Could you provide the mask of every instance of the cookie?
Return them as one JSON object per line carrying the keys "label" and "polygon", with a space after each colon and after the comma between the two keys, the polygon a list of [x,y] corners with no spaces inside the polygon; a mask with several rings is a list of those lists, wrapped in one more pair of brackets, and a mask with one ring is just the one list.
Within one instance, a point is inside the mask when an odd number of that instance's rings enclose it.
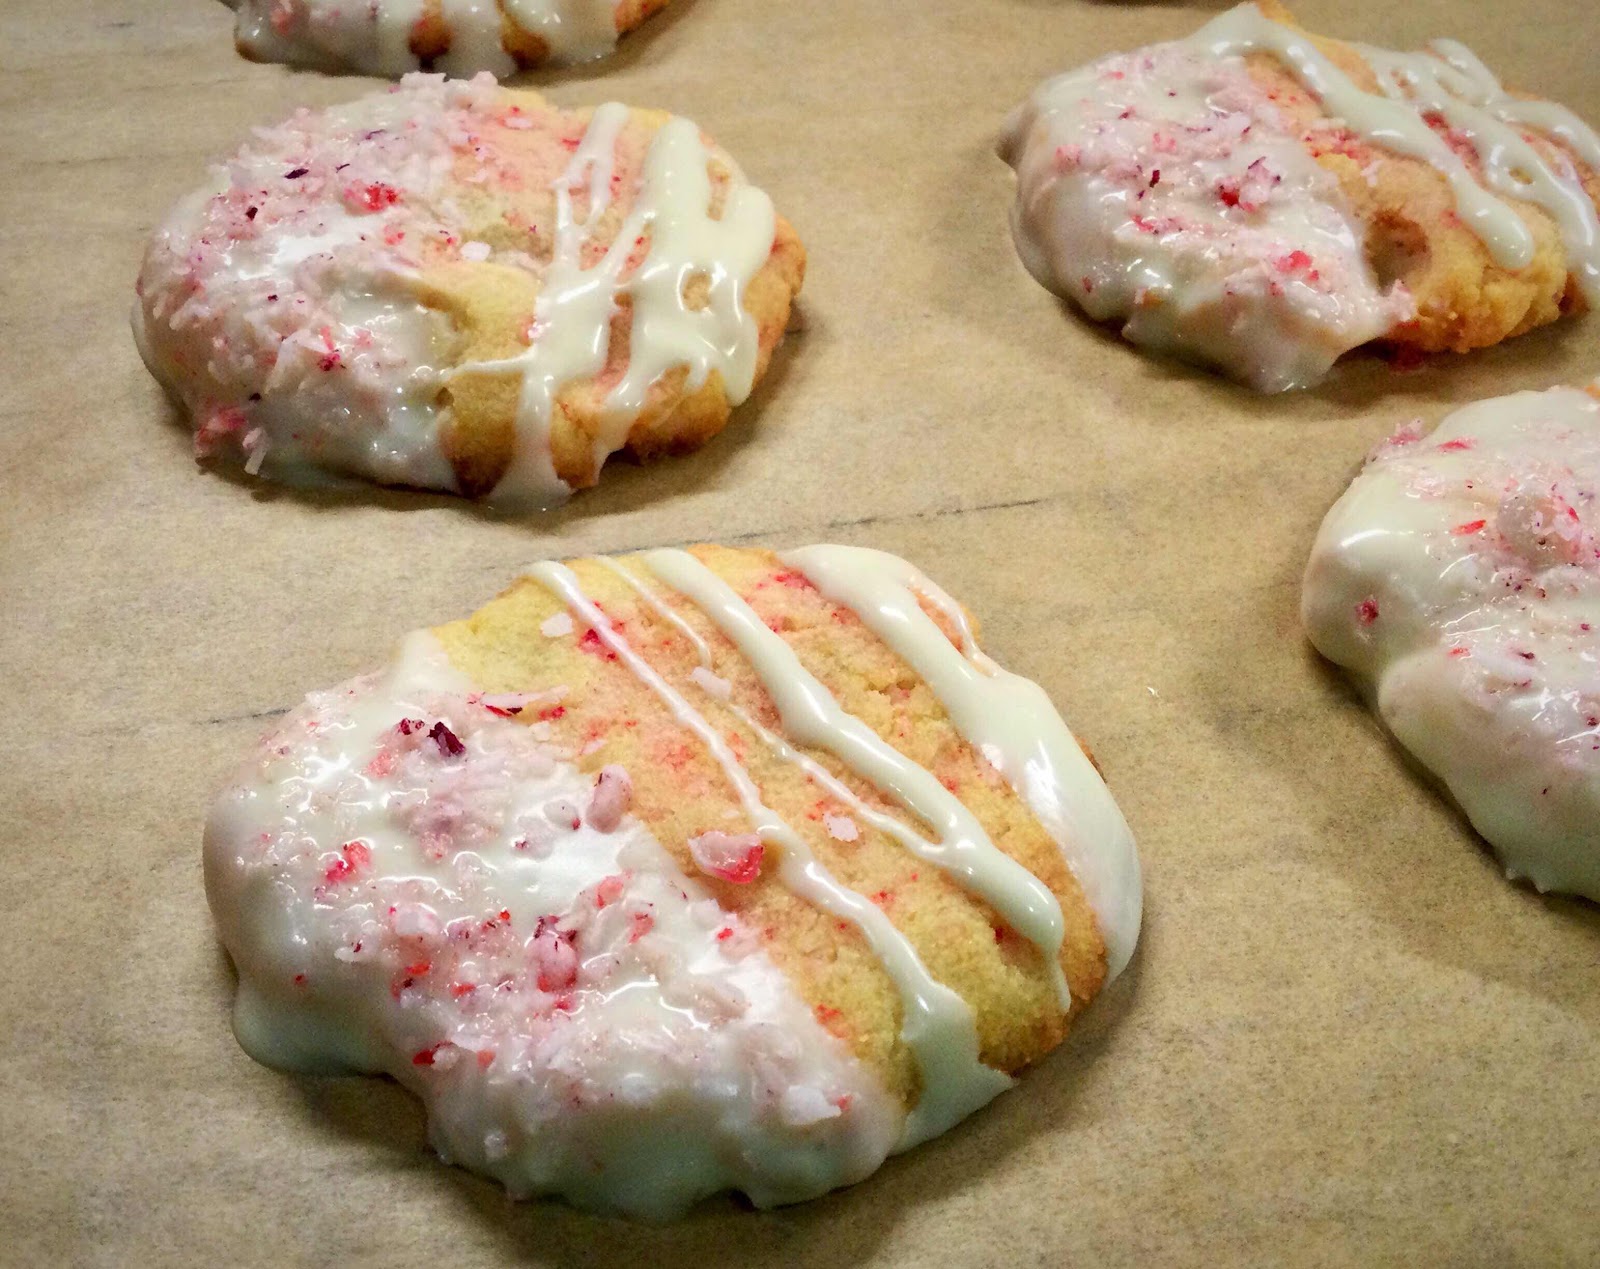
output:
{"label": "cookie", "polygon": [[562,111],[535,94],[501,89],[486,75],[467,82],[413,74],[395,88],[260,132],[197,193],[178,205],[151,238],[140,275],[133,327],[146,363],[192,417],[197,455],[242,461],[245,472],[296,484],[336,476],[459,493],[512,508],[546,505],[595,482],[607,457],[620,449],[641,457],[694,448],[716,434],[764,373],[804,276],[804,249],[766,196],[688,120],[608,103],[592,111]]}
{"label": "cookie", "polygon": [[902,559],[862,549],[820,545],[783,554],[709,547],[539,565],[469,619],[411,636],[389,668],[311,698],[277,727],[209,815],[205,847],[207,897],[240,976],[234,1031],[251,1055],[279,1068],[387,1072],[425,1101],[433,1145],[444,1158],[502,1181],[513,1195],[556,1194],[583,1206],[663,1219],[724,1188],[765,1206],[804,1199],[869,1175],[887,1155],[937,1135],[1011,1085],[1013,1075],[1061,1043],[1073,1018],[1130,958],[1140,923],[1140,869],[1129,832],[1101,778],[1039,687],[1002,669],[980,651],[966,611]]}
{"label": "cookie", "polygon": [[1214,367],[1264,392],[1312,385],[1347,351],[1376,339],[1426,352],[1481,348],[1554,320],[1600,299],[1600,138],[1569,110],[1508,92],[1464,45],[1440,39],[1426,53],[1404,54],[1308,36],[1274,0],[1230,9],[1187,39],[1117,55],[1046,82],[1010,117],[1000,149],[1019,177],[1011,226],[1022,261],[1037,279],[1099,321],[1117,322],[1130,342]]}
{"label": "cookie", "polygon": [[421,69],[468,78],[482,71],[504,76],[549,62],[570,63],[601,57],[614,49],[617,40],[664,6],[668,0],[429,0],[229,0],[236,9],[235,42],[239,53],[252,60],[393,77]]}
{"label": "cookie", "polygon": [[1322,654],[1350,671],[1388,730],[1438,779],[1515,877],[1525,877],[1537,887],[1600,898],[1600,402],[1593,393],[1564,388],[1479,402],[1453,413],[1426,437],[1410,426],[1379,448],[1324,520],[1304,578],[1303,617],[1310,638]]}

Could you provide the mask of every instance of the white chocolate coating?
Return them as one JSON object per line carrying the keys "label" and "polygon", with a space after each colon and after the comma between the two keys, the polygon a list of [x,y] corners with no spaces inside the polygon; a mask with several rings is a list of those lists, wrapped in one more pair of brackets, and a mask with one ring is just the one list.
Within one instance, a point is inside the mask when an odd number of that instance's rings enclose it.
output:
{"label": "white chocolate coating", "polygon": [[1390,731],[1448,790],[1514,877],[1525,877],[1541,890],[1569,891],[1600,900],[1600,400],[1583,391],[1556,388],[1480,402],[1452,413],[1426,438],[1407,428],[1379,450],[1324,520],[1306,571],[1302,616],[1314,645],[1353,675]]}
{"label": "white chocolate coating", "polygon": [[1135,344],[1212,366],[1265,392],[1308,386],[1321,378],[1339,355],[1379,335],[1412,312],[1405,292],[1383,293],[1362,253],[1362,235],[1333,176],[1316,165],[1281,112],[1251,78],[1242,57],[1214,57],[1184,41],[1109,59],[1047,82],[1011,117],[1001,151],[1019,177],[1011,226],[1021,259],[1040,283],[1077,303],[1094,320],[1120,322],[1123,336]]}
{"label": "white chocolate coating", "polygon": [[502,44],[502,8],[525,30],[543,41],[553,63],[575,63],[603,56],[616,47],[618,0],[441,0],[439,19],[448,36],[448,48],[425,67],[416,52],[414,35],[425,13],[424,0],[228,0],[237,11],[235,37],[239,50],[253,59],[392,77],[425,68],[464,78],[486,71],[502,78],[519,70],[516,61]]}
{"label": "white chocolate coating", "polygon": [[[514,458],[489,500],[511,509],[550,506],[570,493],[550,458],[550,418],[560,389],[606,366],[614,312],[625,297],[632,307],[627,369],[609,392],[593,451],[596,467],[622,445],[654,381],[683,366],[692,390],[715,371],[734,405],[751,392],[760,332],[743,305],[745,289],[770,254],[777,220],[770,201],[684,119],[669,120],[653,138],[622,232],[598,262],[582,268],[592,231],[613,201],[613,159],[627,110],[614,102],[598,108],[565,168],[549,177],[557,207],[552,260],[465,239],[463,201],[477,185],[511,179],[479,139],[491,126],[533,127],[485,75],[468,83],[412,74],[398,88],[327,112],[304,112],[258,137],[216,173],[213,187],[181,202],[152,238],[140,278],[133,330],[147,364],[194,418],[197,454],[239,456],[248,472],[295,484],[354,475],[381,483],[457,491],[456,479],[440,443],[450,413],[442,393],[463,369],[514,369],[522,380]],[[464,261],[529,271],[540,285],[525,352],[506,361],[450,366],[454,319],[426,303],[425,270]],[[713,158],[731,173],[719,219],[711,218]],[[708,279],[706,304],[691,308],[682,289],[691,276]],[[572,208],[580,194],[588,211],[580,221]]]}
{"label": "white chocolate coating", "polygon": [[[569,638],[579,623],[659,700],[722,770],[752,832],[705,832],[686,843],[698,867],[725,878],[763,846],[785,888],[861,933],[901,997],[901,1036],[918,1067],[920,1091],[909,1113],[811,1012],[752,935],[687,876],[629,809],[633,783],[619,766],[588,777],[551,741],[540,711],[560,709],[559,683],[537,696],[483,696],[455,669],[431,634],[412,635],[391,669],[311,698],[277,728],[209,817],[206,838],[207,897],[241,976],[234,1029],[258,1060],[289,1069],[387,1071],[425,1100],[433,1144],[445,1158],[500,1179],[513,1194],[557,1193],[581,1205],[663,1218],[730,1186],[762,1206],[805,1198],[864,1177],[888,1155],[941,1133],[1014,1082],[982,1062],[972,1006],[936,979],[882,907],[833,876],[795,829],[767,805],[751,774],[694,699],[714,698],[850,811],[827,816],[826,832],[846,843],[867,823],[947,873],[1055,960],[1062,942],[1062,910],[1050,891],[991,843],[980,825],[929,773],[875,739],[711,571],[687,552],[655,551],[632,563],[605,561],[700,651],[699,664],[672,682],[585,593],[571,568],[542,562],[528,572],[568,608],[542,625],[547,638]],[[817,546],[789,561],[870,626],[908,625],[887,639],[936,689],[959,729],[1035,808],[1102,911],[1124,922],[1105,929],[1113,970],[1124,965],[1137,929],[1138,868],[1125,824],[1047,698],[979,653],[954,602],[904,562],[875,552]],[[710,647],[676,608],[687,603],[727,636],[777,704],[786,735],[774,735],[729,703],[730,684],[713,673]],[[798,745],[828,750],[908,812],[905,817],[868,805]],[[913,593],[954,614],[965,648],[958,650],[916,604]],[[1107,877],[1126,887],[1106,909]],[[1073,1003],[1057,974],[1063,1012]]]}
{"label": "white chocolate coating", "polygon": [[[1512,99],[1468,49],[1448,40],[1419,55],[1362,48],[1384,92],[1365,93],[1302,34],[1269,20],[1249,2],[1222,14],[1188,39],[1109,58],[1046,83],[1011,117],[1000,151],[1019,173],[1012,226],[1020,256],[1036,278],[1099,320],[1119,320],[1129,341],[1214,366],[1264,391],[1306,386],[1320,379],[1338,356],[1412,316],[1411,299],[1398,288],[1382,294],[1364,255],[1364,236],[1334,178],[1315,164],[1303,137],[1248,74],[1245,54],[1271,52],[1319,100],[1326,114],[1374,145],[1427,161],[1447,178],[1463,219],[1502,266],[1520,269],[1532,259],[1533,239],[1517,210],[1501,197],[1513,195],[1547,210],[1559,228],[1570,271],[1591,304],[1600,298],[1600,223],[1571,162],[1551,166],[1522,136],[1523,129],[1541,133],[1589,163],[1600,157],[1600,139],[1570,112],[1552,104]],[[1429,119],[1475,151],[1482,177],[1465,163]]]}
{"label": "white chocolate coating", "polygon": [[532,728],[492,712],[525,703],[476,697],[429,635],[416,635],[391,670],[313,697],[266,739],[256,761],[214,807],[206,832],[207,896],[240,975],[235,1032],[258,1060],[290,1069],[386,1071],[419,1095],[428,1107],[430,1140],[443,1157],[501,1180],[514,1195],[554,1192],[580,1205],[663,1219],[718,1190],[736,1187],[761,1206],[800,1200],[868,1175],[899,1139],[904,1116],[896,1100],[819,1023],[751,937],[674,864],[649,833]]}

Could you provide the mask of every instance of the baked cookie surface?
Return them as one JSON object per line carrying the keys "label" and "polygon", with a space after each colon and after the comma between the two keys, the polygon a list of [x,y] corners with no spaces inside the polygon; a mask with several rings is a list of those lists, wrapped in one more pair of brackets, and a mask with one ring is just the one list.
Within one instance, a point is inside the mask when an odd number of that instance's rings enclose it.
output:
{"label": "baked cookie surface", "polygon": [[235,43],[240,53],[251,60],[281,62],[331,71],[346,71],[396,77],[422,68],[465,78],[485,71],[501,77],[548,62],[573,63],[600,57],[613,50],[620,35],[629,32],[666,4],[668,0],[228,0],[236,10]]}
{"label": "baked cookie surface", "polygon": [[487,75],[465,82],[412,74],[396,88],[261,131],[199,191],[179,204],[150,239],[139,280],[133,328],[147,365],[192,416],[198,455],[242,459],[246,471],[291,483],[338,476],[461,493],[513,508],[546,505],[595,482],[608,455],[622,449],[642,457],[695,447],[716,434],[765,371],[804,275],[804,249],[768,199],[688,120],[608,103],[590,111],[561,111],[535,94],[501,89]]}
{"label": "baked cookie surface", "polygon": [[1098,774],[1038,686],[1002,671],[978,649],[965,610],[901,559],[855,548],[813,547],[785,554],[703,547],[541,565],[469,619],[412,636],[390,668],[311,698],[274,730],[207,820],[207,897],[240,976],[234,1031],[260,1061],[294,1069],[387,1072],[425,1100],[433,1144],[445,1158],[501,1180],[513,1194],[555,1193],[581,1205],[663,1218],[728,1187],[764,1206],[803,1199],[867,1176],[888,1154],[936,1135],[991,1099],[1064,1038],[1070,1020],[1130,958],[1140,923],[1139,866],[1128,830]]}
{"label": "baked cookie surface", "polygon": [[1380,448],[1329,513],[1315,542],[1304,582],[1303,619],[1314,646],[1353,675],[1387,728],[1446,788],[1512,874],[1540,888],[1600,897],[1600,400],[1590,392],[1558,388],[1480,402],[1454,412],[1427,437],[1408,427]]}
{"label": "baked cookie surface", "polygon": [[1600,300],[1600,137],[1568,110],[1508,92],[1463,44],[1440,39],[1425,53],[1403,54],[1310,36],[1272,0],[1232,8],[1186,39],[1113,56],[1045,83],[1011,116],[1000,149],[1019,179],[1011,226],[1021,259],[1035,278],[1100,321],[1116,321],[1129,341],[1214,367],[1265,392],[1307,386],[1321,378],[1339,355],[1374,339],[1430,351],[1465,351],[1495,343]]}

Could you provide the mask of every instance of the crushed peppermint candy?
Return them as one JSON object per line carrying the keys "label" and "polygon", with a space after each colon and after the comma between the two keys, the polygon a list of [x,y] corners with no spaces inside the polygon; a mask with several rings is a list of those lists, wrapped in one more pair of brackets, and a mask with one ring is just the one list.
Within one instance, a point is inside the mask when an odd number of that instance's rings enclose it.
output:
{"label": "crushed peppermint candy", "polygon": [[754,833],[729,834],[716,829],[689,837],[688,844],[691,856],[701,871],[735,885],[746,885],[756,880],[760,874],[765,848],[760,836]]}
{"label": "crushed peppermint candy", "polygon": [[571,635],[574,630],[574,623],[571,614],[565,610],[552,615],[544,620],[540,625],[541,633],[550,638],[559,638]]}

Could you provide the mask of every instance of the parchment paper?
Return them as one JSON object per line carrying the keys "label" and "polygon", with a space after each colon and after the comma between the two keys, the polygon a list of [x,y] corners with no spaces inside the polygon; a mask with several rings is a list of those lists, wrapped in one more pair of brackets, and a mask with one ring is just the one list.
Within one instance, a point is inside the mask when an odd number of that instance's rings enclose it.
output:
{"label": "parchment paper", "polygon": [[[541,520],[497,522],[443,497],[267,493],[201,470],[126,332],[136,262],[149,229],[249,128],[372,86],[243,62],[231,48],[231,13],[213,0],[5,0],[0,7],[0,289],[0,673],[0,839],[5,969],[0,976],[0,1261],[8,1265],[736,1265],[1597,1264],[1600,1249],[1600,909],[1509,885],[1468,827],[1415,776],[1297,629],[1298,578],[1316,525],[1371,444],[1414,415],[1433,422],[1455,403],[1600,373],[1595,316],[1406,374],[1357,356],[1314,393],[1261,399],[1200,373],[1150,361],[1067,312],[1021,270],[1005,231],[1013,181],[991,147],[1004,113],[1043,76],[1102,54],[1190,32],[1214,7],[1056,0],[678,0],[603,65],[533,78],[566,105],[617,98],[688,114],[722,140],[797,226],[812,253],[803,332],[790,339],[769,382],[711,447],[688,459],[608,470],[602,487]],[[1058,1052],[984,1113],[847,1192],[764,1215],[718,1199],[666,1229],[595,1218],[548,1201],[511,1205],[496,1188],[431,1157],[411,1098],[382,1080],[286,1078],[245,1058],[227,1028],[232,979],[203,903],[198,840],[207,802],[276,710],[379,661],[402,632],[470,612],[533,558],[705,540],[782,546],[827,539],[906,554],[981,614],[994,655],[1043,683],[1097,753],[1141,844],[1148,894],[1141,954]],[[1589,1],[1301,0],[1310,26],[1402,48],[1441,34],[1464,38],[1507,78],[1600,119],[1600,7]]]}

